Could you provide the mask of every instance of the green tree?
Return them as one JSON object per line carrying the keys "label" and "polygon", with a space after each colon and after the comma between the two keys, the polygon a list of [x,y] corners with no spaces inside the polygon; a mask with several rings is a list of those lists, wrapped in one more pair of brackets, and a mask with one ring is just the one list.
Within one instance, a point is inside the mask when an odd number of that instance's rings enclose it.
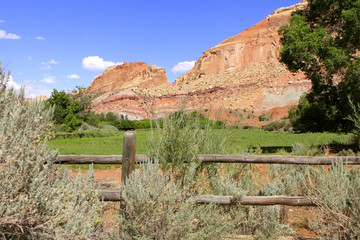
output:
{"label": "green tree", "polygon": [[71,97],[63,91],[58,91],[54,89],[50,97],[47,101],[47,106],[55,106],[54,117],[55,123],[62,124],[68,122],[69,122],[75,118],[79,118],[76,116],[77,117],[72,116],[75,115],[82,111],[81,107],[77,102],[73,101]]}
{"label": "green tree", "polygon": [[[290,25],[282,26],[278,32],[282,35],[281,42],[283,45],[280,55],[282,62],[286,64],[291,71],[303,71],[312,82],[312,90],[307,94],[306,99],[303,103],[309,105],[306,108],[312,111],[320,111],[319,114],[327,116],[331,116],[331,119],[327,117],[323,118],[325,127],[316,131],[331,130],[329,131],[347,130],[350,122],[348,120],[344,120],[351,110],[348,106],[347,101],[347,96],[351,95],[352,100],[357,104],[360,99],[359,93],[360,85],[359,81],[360,71],[360,59],[358,56],[358,52],[360,45],[360,0],[308,0],[308,7],[303,10],[295,11],[290,19]],[[297,115],[301,118],[306,117],[309,125],[319,120],[315,114]],[[302,107],[300,102],[299,114]]]}

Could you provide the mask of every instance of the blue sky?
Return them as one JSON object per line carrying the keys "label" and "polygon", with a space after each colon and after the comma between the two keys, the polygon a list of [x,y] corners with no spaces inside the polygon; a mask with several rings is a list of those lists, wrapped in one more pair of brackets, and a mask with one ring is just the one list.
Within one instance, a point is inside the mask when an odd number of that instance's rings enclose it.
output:
{"label": "blue sky", "polygon": [[11,84],[17,88],[21,85],[26,86],[26,96],[45,95],[49,96],[53,89],[71,91],[77,86],[88,86],[92,81],[94,77],[103,72],[106,67],[117,63],[140,61],[165,68],[170,83],[182,75],[202,54],[206,50],[216,45],[227,38],[239,33],[262,20],[276,9],[294,4],[301,0],[221,0],[194,0],[170,1],[156,0],[152,1],[138,0],[127,1],[119,0],[59,0],[8,0],[1,1],[0,24],[0,59],[5,67],[10,70],[12,75]]}

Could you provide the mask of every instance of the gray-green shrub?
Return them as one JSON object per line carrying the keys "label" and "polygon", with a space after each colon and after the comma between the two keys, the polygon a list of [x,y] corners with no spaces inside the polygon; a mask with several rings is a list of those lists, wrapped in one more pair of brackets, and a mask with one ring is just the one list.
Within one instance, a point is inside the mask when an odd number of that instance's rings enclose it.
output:
{"label": "gray-green shrub", "polygon": [[14,89],[5,89],[9,77],[0,66],[0,203],[0,238],[5,239],[86,239],[92,236],[101,222],[99,215],[100,205],[95,188],[93,175],[91,170],[88,179],[83,179],[80,175],[76,180],[72,180],[68,174],[61,173],[54,168],[53,163],[57,156],[56,152],[47,149],[46,143],[53,112],[53,108],[44,111],[44,104],[37,101],[25,102],[24,97],[24,88],[17,93]]}
{"label": "gray-green shrub", "polygon": [[205,165],[198,161],[198,154],[220,154],[225,152],[224,144],[228,134],[215,134],[212,128],[212,123],[208,121],[205,125],[202,121],[201,113],[195,111],[190,115],[184,114],[183,109],[160,122],[154,122],[154,128],[152,128],[149,140],[149,152],[159,163],[162,170],[166,173],[171,172],[176,182],[181,181],[183,186],[190,186],[197,180],[192,177],[199,178],[200,174],[188,174],[193,171],[200,173],[202,170],[206,170],[208,175],[216,174],[217,164]]}
{"label": "gray-green shrub", "polygon": [[302,156],[311,156],[322,155],[323,153],[321,149],[319,147],[315,146],[309,146],[301,143],[295,142],[292,146],[292,153],[293,155]]}
{"label": "gray-green shrub", "polygon": [[196,197],[187,197],[186,192],[183,192],[183,187],[175,183],[170,176],[162,174],[159,170],[159,164],[146,163],[141,166],[140,171],[131,174],[126,182],[126,187],[122,186],[121,191],[122,200],[120,210],[120,215],[118,219],[118,229],[113,232],[113,239],[153,239],[157,240],[166,239],[218,239],[231,233],[232,227],[227,218],[220,207],[211,204],[205,205],[196,204]]}
{"label": "gray-green shrub", "polygon": [[304,171],[302,175],[302,181],[306,188],[308,196],[318,205],[315,221],[310,224],[317,229],[322,236],[328,239],[359,239],[360,235],[360,168],[358,167],[349,168],[340,161],[335,163],[328,169],[323,167],[319,169],[312,169],[312,171]]}

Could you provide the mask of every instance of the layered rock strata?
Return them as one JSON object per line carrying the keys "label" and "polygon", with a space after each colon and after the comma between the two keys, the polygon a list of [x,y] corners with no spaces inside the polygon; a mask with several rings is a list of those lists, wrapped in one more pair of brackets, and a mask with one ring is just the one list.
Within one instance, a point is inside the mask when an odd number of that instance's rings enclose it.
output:
{"label": "layered rock strata", "polygon": [[244,112],[251,112],[255,114],[266,112],[273,112],[278,118],[286,114],[286,110],[292,105],[297,103],[301,94],[311,88],[311,82],[301,73],[290,73],[286,67],[278,61],[280,44],[279,27],[287,23],[292,11],[306,7],[306,1],[302,1],[290,7],[278,9],[259,23],[237,35],[229,38],[205,52],[198,60],[193,68],[170,85],[166,80],[165,70],[158,68],[153,65],[149,67],[144,63],[128,63],[108,69],[101,75],[94,79],[88,90],[90,93],[108,92],[94,100],[93,109],[97,112],[106,112],[110,111],[128,115],[129,119],[138,119],[156,117],[160,117],[178,109],[180,103],[186,99],[186,108],[190,110],[202,109],[217,112],[219,108],[224,112],[230,113],[227,117],[235,119]]}
{"label": "layered rock strata", "polygon": [[136,62],[128,63],[124,62],[123,64],[119,65],[112,66],[106,69],[105,72],[94,78],[93,82],[91,84],[87,89],[87,93],[99,93],[106,92],[114,90],[125,89],[138,88],[145,89],[154,86],[168,85],[165,69],[158,67],[154,65],[149,66],[145,63],[141,62]]}

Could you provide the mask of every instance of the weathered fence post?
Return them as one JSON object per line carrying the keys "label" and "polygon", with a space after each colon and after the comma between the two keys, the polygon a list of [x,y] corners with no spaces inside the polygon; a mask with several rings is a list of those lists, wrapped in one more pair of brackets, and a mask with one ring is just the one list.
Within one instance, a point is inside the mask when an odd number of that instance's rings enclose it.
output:
{"label": "weathered fence post", "polygon": [[126,184],[126,180],[130,174],[132,172],[135,170],[136,150],[136,134],[134,131],[124,132],[123,145],[122,168],[121,184],[124,185]]}

